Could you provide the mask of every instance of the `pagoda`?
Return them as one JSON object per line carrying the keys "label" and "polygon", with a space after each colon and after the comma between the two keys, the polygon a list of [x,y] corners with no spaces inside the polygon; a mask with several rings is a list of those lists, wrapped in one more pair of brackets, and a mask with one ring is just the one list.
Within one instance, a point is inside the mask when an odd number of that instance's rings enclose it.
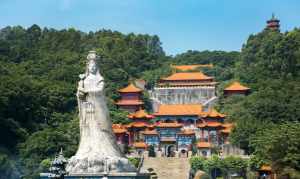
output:
{"label": "pagoda", "polygon": [[267,25],[266,29],[268,29],[276,31],[280,31],[280,20],[275,17],[274,13],[273,12],[272,17],[271,19],[267,21]]}
{"label": "pagoda", "polygon": [[197,127],[199,128],[200,132],[200,140],[208,142],[213,143],[218,146],[221,142],[221,135],[220,130],[224,129],[223,128],[222,124],[223,124],[225,116],[225,115],[218,112],[214,109],[210,109],[208,112],[204,112],[200,115],[200,119],[198,122]]}
{"label": "pagoda", "polygon": [[235,94],[242,95],[248,95],[250,92],[250,88],[247,87],[242,85],[238,82],[236,82],[238,81],[234,82],[230,85],[224,89],[224,96],[237,95]]}
{"label": "pagoda", "polygon": [[120,108],[121,108],[130,112],[134,112],[136,111],[142,107],[144,103],[141,99],[142,95],[142,91],[141,89],[136,87],[133,83],[131,83],[126,87],[119,90],[117,91],[120,93],[121,97],[121,99],[115,103]]}
{"label": "pagoda", "polygon": [[137,111],[128,115],[128,117],[132,122],[127,125],[127,128],[129,132],[129,144],[131,144],[136,141],[141,141],[143,140],[142,131],[153,129],[153,127],[150,123],[150,120],[154,118],[154,116],[148,114],[145,110],[141,109]]}

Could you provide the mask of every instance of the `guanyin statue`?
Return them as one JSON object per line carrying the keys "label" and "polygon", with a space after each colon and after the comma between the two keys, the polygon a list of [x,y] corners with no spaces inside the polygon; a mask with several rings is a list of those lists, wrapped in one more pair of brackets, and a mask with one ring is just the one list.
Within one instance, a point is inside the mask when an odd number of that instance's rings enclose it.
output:
{"label": "guanyin statue", "polygon": [[97,63],[98,58],[95,51],[90,51],[87,57],[87,65],[85,74],[81,74],[77,92],[77,96],[80,122],[80,144],[75,156],[71,157],[69,161],[66,169],[69,174],[93,174],[105,172],[134,172],[135,168],[129,163],[128,159],[123,156],[116,142],[115,137],[112,131],[112,124],[109,115],[103,90],[104,86],[104,80],[99,71]]}

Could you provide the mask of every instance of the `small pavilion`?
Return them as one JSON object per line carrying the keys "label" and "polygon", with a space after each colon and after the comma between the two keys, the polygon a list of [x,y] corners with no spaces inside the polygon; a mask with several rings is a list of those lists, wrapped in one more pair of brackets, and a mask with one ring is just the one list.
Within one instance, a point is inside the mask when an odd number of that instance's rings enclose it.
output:
{"label": "small pavilion", "polygon": [[234,82],[230,85],[224,89],[224,96],[225,96],[228,97],[226,96],[237,95],[248,95],[250,92],[250,88],[247,87],[242,85],[238,82],[236,82],[238,81]]}

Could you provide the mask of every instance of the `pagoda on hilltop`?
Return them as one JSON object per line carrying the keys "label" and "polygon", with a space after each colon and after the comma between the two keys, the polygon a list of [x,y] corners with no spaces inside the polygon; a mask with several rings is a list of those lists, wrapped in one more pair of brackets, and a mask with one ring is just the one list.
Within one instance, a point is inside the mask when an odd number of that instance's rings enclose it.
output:
{"label": "pagoda on hilltop", "polygon": [[267,21],[267,25],[266,29],[268,29],[276,31],[280,31],[280,20],[275,17],[274,13],[273,12],[272,17],[271,19]]}
{"label": "pagoda on hilltop", "polygon": [[120,108],[124,109],[130,112],[134,112],[138,110],[142,107],[144,103],[141,99],[143,90],[137,87],[132,83],[131,82],[128,86],[117,91],[120,93],[121,97],[121,99],[115,103]]}

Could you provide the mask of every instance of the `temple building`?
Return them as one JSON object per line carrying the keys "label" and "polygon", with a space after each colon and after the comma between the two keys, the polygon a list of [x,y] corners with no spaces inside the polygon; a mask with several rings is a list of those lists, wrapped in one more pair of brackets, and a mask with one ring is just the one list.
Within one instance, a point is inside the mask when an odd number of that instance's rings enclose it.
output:
{"label": "temple building", "polygon": [[197,72],[177,72],[165,78],[161,78],[157,85],[156,85],[152,91],[150,91],[150,96],[153,102],[153,110],[156,111],[159,105],[164,104],[199,104],[206,105],[212,102],[217,98],[215,94],[216,83],[213,78],[206,75],[199,71]]}
{"label": "temple building", "polygon": [[224,89],[224,96],[227,97],[225,96],[236,95],[248,95],[250,92],[250,88],[247,87],[242,85],[238,82],[233,82],[233,83]]}
{"label": "temple building", "polygon": [[[193,142],[204,142],[209,143],[209,147],[201,147],[197,146],[199,153],[205,156],[210,156],[211,148],[221,145],[228,141],[227,139],[233,125],[224,122],[225,115],[220,113],[214,109],[210,109],[207,111],[203,111],[201,105],[183,104],[178,104],[176,105],[161,105],[158,111],[152,115],[150,115],[144,110],[140,110],[127,116],[133,121],[127,125],[121,125],[122,127],[115,125],[114,131],[120,144],[126,144],[133,147],[138,152],[144,151],[148,148],[145,146],[153,146],[156,152],[160,152],[161,156],[170,157],[178,156],[187,157],[189,152],[192,151]],[[202,152],[203,149],[207,152]]]}
{"label": "temple building", "polygon": [[115,103],[120,108],[124,109],[130,112],[134,112],[138,110],[142,107],[144,103],[141,99],[142,95],[142,91],[141,89],[136,87],[133,83],[131,83],[126,87],[117,91],[121,94],[121,99]]}
{"label": "temple building", "polygon": [[[197,150],[197,154],[206,157],[210,157],[214,148],[222,149],[226,150],[224,154],[230,153],[231,149],[229,145],[228,137],[234,126],[232,123],[228,123],[225,115],[217,111],[213,106],[214,100],[217,99],[215,93],[216,83],[213,77],[208,76],[199,71],[193,71],[205,66],[201,65],[175,65],[171,67],[176,70],[172,75],[160,79],[150,94],[153,104],[153,113],[149,114],[143,107],[143,101],[141,101],[141,96],[142,90],[134,85],[131,84],[125,88],[118,90],[122,97],[116,104],[120,107],[129,111],[128,119],[132,122],[125,125],[113,125],[113,129],[119,144],[134,149],[135,153],[140,154],[145,151],[151,146],[157,154],[157,156],[170,157],[188,157],[192,151]],[[236,82],[224,89],[225,96],[236,94],[247,95],[251,89]],[[140,81],[141,86],[145,85],[144,81]],[[211,64],[204,67],[213,68]]]}
{"label": "temple building", "polygon": [[276,31],[280,31],[280,20],[276,18],[274,14],[272,14],[272,18],[271,19],[267,21],[267,25],[266,29],[268,29]]}

